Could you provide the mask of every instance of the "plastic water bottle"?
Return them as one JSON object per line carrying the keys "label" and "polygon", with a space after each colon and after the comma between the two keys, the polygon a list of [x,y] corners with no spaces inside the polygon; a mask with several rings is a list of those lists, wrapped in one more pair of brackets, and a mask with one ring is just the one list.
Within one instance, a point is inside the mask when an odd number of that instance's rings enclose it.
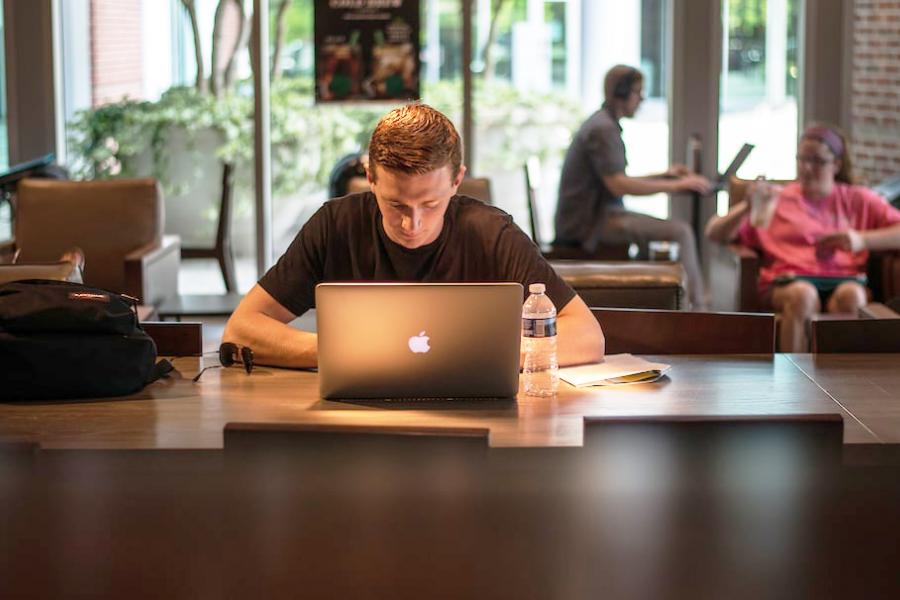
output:
{"label": "plastic water bottle", "polygon": [[523,372],[525,394],[533,396],[551,396],[557,393],[558,385],[557,336],[556,325],[556,310],[551,300],[545,294],[545,286],[542,282],[529,285],[530,295],[524,303],[523,312],[522,346],[525,354]]}

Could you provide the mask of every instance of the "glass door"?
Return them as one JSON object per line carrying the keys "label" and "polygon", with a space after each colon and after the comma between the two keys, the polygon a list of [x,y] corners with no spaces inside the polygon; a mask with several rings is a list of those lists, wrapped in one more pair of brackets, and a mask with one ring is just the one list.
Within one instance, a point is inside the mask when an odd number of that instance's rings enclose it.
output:
{"label": "glass door", "polygon": [[[59,0],[61,61],[67,164],[73,177],[83,179],[148,176],[158,179],[165,197],[165,233],[180,235],[183,248],[214,249],[216,241],[226,164],[234,169],[230,187],[234,224],[232,241],[239,254],[253,248],[252,226],[242,227],[252,216],[253,91],[248,46],[252,1],[183,0]],[[225,288],[225,278],[214,258],[183,260],[179,277],[179,292],[189,294],[221,293]],[[247,290],[256,280],[254,262],[238,260],[236,274],[238,292]]]}
{"label": "glass door", "polygon": [[[475,164],[469,166],[474,174],[490,178],[497,206],[512,214],[520,227],[529,231],[523,166],[527,158],[535,155],[541,159],[540,228],[544,237],[552,239],[559,178],[563,158],[573,134],[588,116],[601,107],[604,74],[610,67],[622,63],[639,68],[645,76],[644,102],[634,119],[622,119],[623,135],[627,147],[629,175],[644,175],[661,172],[668,168],[668,76],[666,65],[668,0],[646,0],[619,3],[582,0],[510,0],[498,2],[479,0],[477,4],[475,82]],[[626,208],[664,218],[668,216],[668,198],[664,195],[625,198]]]}
{"label": "glass door", "polygon": [[[739,177],[752,179],[760,174],[773,179],[793,179],[796,174],[795,154],[798,131],[798,106],[799,68],[797,59],[799,11],[801,0],[723,0],[722,8],[724,24],[722,73],[720,85],[719,138],[718,167],[722,172],[745,142],[756,146],[738,172]],[[727,194],[721,193],[718,204],[719,215],[727,211]]]}

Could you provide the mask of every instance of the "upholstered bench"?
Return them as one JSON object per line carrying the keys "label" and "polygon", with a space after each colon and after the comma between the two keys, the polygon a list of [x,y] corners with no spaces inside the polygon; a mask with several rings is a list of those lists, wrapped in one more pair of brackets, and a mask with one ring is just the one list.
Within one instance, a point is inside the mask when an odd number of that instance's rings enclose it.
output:
{"label": "upholstered bench", "polygon": [[676,262],[608,261],[557,260],[549,262],[560,275],[582,298],[589,307],[605,307],[678,310],[683,309],[686,285],[685,273],[681,264]]}

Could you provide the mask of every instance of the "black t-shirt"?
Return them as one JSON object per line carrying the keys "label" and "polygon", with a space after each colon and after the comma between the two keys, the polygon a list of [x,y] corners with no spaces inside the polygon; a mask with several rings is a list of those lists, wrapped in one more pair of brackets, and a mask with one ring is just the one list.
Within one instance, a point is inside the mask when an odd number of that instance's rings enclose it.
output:
{"label": "black t-shirt", "polygon": [[319,282],[337,281],[493,282],[509,281],[522,283],[526,297],[528,285],[537,282],[545,283],[548,295],[559,311],[576,295],[544,259],[536,245],[514,224],[511,217],[502,211],[466,196],[454,196],[449,203],[440,235],[434,242],[416,249],[408,249],[391,241],[384,231],[380,212],[373,193],[366,192],[328,201],[306,223],[282,257],[258,282],[273,298],[298,317],[315,305],[315,287]]}

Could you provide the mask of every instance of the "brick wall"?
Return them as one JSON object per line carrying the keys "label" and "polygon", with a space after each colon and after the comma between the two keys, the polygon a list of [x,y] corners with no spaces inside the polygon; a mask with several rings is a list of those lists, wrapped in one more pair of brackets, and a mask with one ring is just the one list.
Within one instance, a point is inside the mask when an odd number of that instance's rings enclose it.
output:
{"label": "brick wall", "polygon": [[142,98],[142,67],[141,0],[91,0],[91,46],[93,101],[94,106],[120,100],[125,97],[136,99]]}
{"label": "brick wall", "polygon": [[867,183],[874,184],[890,176],[900,174],[900,0],[854,0],[854,30],[852,67],[851,127],[857,175]]}

